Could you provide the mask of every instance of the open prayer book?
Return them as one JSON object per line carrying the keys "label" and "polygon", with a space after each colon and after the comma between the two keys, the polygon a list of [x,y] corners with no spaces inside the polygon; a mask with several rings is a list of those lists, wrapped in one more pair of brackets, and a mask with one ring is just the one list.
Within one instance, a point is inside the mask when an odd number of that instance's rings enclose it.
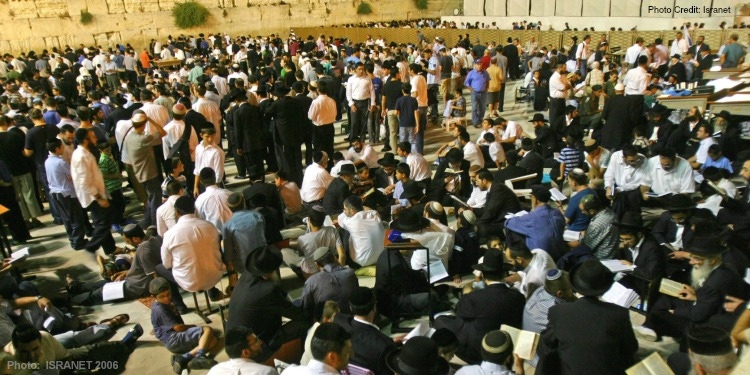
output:
{"label": "open prayer book", "polygon": [[506,325],[502,325],[500,329],[506,332],[511,336],[514,346],[513,353],[517,354],[521,359],[530,360],[534,359],[540,336],[538,333],[522,330]]}
{"label": "open prayer book", "polygon": [[434,283],[449,276],[449,275],[442,261],[440,260],[436,260],[429,263],[430,281],[429,279],[430,284]]}
{"label": "open prayer book", "polygon": [[528,214],[528,211],[524,210],[523,210],[516,213],[509,213],[505,215],[506,220],[507,219],[524,216]]}
{"label": "open prayer book", "polygon": [[455,283],[452,279],[448,281],[444,281],[437,283],[435,283],[435,286],[443,285],[447,285],[452,287],[455,288],[462,288],[466,285],[471,283],[475,280],[475,276],[472,274],[468,274],[470,275],[466,275],[461,278],[461,283]]}
{"label": "open prayer book", "polygon": [[601,260],[600,262],[612,272],[614,273],[621,272],[627,272],[632,271],[637,267],[634,265],[626,265],[622,263],[619,259],[612,259],[610,260]]}
{"label": "open prayer book", "polygon": [[682,292],[684,284],[665,278],[663,278],[660,283],[659,292],[664,294],[678,298],[680,297],[680,292]]}
{"label": "open prayer book", "polygon": [[616,281],[609,290],[602,296],[602,300],[611,303],[627,308],[633,305],[633,304],[639,297],[637,293],[633,290],[625,287],[621,284]]}
{"label": "open prayer book", "polygon": [[625,371],[627,375],[674,375],[674,372],[669,367],[662,357],[660,356],[658,352],[654,352],[643,360]]}
{"label": "open prayer book", "polygon": [[567,242],[572,241],[577,241],[581,239],[581,232],[577,231],[567,230],[565,230],[563,234],[563,240]]}
{"label": "open prayer book", "polygon": [[551,197],[552,199],[556,201],[561,202],[565,201],[567,198],[561,191],[554,187],[550,189]]}
{"label": "open prayer book", "polygon": [[104,285],[102,289],[102,297],[103,301],[107,301],[118,300],[124,298],[124,293],[125,281],[112,282],[109,282]]}
{"label": "open prayer book", "polygon": [[10,254],[11,258],[10,264],[11,263],[12,264],[19,261],[25,260],[30,255],[29,251],[29,247],[25,247],[23,248],[15,251]]}
{"label": "open prayer book", "polygon": [[655,198],[670,196],[673,194],[670,192],[656,193],[652,192],[648,192],[647,195],[648,197]]}
{"label": "open prayer book", "polygon": [[463,201],[454,195],[450,194],[450,198],[461,205],[465,207],[471,207],[464,201]]}
{"label": "open prayer book", "polygon": [[430,327],[428,322],[421,322],[416,326],[404,337],[404,341],[408,341],[410,338],[420,336],[426,337],[430,338],[435,331],[435,329]]}

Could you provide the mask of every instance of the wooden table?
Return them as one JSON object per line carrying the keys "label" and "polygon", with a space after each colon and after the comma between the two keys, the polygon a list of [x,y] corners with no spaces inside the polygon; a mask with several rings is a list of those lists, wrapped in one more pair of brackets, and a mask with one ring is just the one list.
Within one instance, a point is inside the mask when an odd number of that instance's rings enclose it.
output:
{"label": "wooden table", "polygon": [[176,59],[170,59],[166,60],[160,60],[152,61],[151,63],[157,67],[162,68],[162,67],[177,66],[181,66],[182,62],[182,60]]}

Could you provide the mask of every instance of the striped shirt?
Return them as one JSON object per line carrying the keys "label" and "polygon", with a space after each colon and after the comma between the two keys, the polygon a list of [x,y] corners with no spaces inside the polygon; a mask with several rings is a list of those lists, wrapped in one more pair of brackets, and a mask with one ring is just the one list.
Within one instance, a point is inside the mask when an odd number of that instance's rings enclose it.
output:
{"label": "striped shirt", "polygon": [[[98,164],[101,171],[103,175],[107,175],[114,174],[120,175],[121,172],[117,163],[112,157],[102,153],[100,156]],[[105,178],[104,180],[107,192],[113,192],[122,189],[122,181],[118,178],[113,179]]]}
{"label": "striped shirt", "polygon": [[574,148],[566,147],[561,150],[560,155],[560,162],[564,164],[565,168],[565,176],[567,176],[569,172],[575,168],[581,167],[582,155],[581,150]]}

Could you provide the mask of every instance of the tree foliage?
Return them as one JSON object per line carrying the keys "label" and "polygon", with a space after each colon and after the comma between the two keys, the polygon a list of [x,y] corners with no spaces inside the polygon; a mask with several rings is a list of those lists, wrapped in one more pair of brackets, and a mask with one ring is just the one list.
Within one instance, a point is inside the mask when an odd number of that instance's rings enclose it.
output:
{"label": "tree foliage", "polygon": [[176,26],[180,28],[185,29],[201,26],[207,23],[210,15],[209,10],[201,4],[193,1],[183,3],[175,4],[172,12]]}

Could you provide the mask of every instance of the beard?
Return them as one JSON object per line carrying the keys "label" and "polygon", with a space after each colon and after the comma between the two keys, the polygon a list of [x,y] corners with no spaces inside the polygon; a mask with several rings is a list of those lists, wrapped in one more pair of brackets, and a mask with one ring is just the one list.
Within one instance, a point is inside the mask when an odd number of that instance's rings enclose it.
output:
{"label": "beard", "polygon": [[696,290],[702,287],[707,279],[710,275],[714,268],[707,259],[700,265],[695,265],[691,271],[691,286]]}

